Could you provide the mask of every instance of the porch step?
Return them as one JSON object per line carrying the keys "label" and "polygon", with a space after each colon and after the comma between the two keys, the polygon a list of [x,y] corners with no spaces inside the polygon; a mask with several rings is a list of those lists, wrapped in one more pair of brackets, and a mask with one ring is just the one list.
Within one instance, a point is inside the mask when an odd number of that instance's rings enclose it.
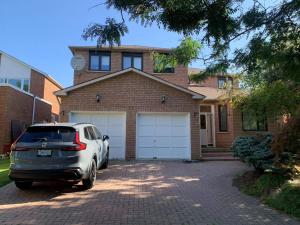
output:
{"label": "porch step", "polygon": [[232,152],[230,148],[222,148],[208,147],[202,147],[202,151],[203,153],[214,152]]}
{"label": "porch step", "polygon": [[233,156],[233,153],[230,151],[226,151],[228,152],[202,152],[202,160],[207,161],[236,161],[240,159],[238,158]]}

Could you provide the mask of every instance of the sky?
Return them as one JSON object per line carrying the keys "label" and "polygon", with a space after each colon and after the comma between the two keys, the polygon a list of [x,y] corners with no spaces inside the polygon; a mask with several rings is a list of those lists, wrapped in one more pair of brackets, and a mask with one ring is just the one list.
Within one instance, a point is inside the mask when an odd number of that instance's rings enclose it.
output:
{"label": "sky", "polygon": [[[90,24],[96,22],[103,23],[107,17],[121,18],[119,14],[116,10],[108,10],[105,6],[101,6],[91,9],[89,9],[102,1],[100,0],[53,0],[49,1],[33,0],[0,0],[0,49],[5,52],[50,75],[61,84],[65,87],[72,85],[73,79],[73,71],[70,64],[72,56],[68,46],[73,45],[96,45],[96,41],[85,41],[81,37],[84,28]],[[145,28],[140,25],[133,22],[127,22],[129,33],[123,37],[122,44],[128,45],[132,44],[161,47],[176,47],[182,36],[172,32],[168,32],[155,26]]]}
{"label": "sky", "polygon": [[[120,19],[120,14],[116,11],[112,9],[109,10],[103,5],[90,9],[94,6],[102,2],[102,0],[26,0],[0,0],[0,50],[1,50],[50,75],[65,87],[72,85],[73,79],[73,71],[71,67],[70,62],[72,55],[68,47],[72,45],[96,45],[96,41],[85,41],[81,37],[84,28],[93,22],[103,23],[107,17],[112,17]],[[179,43],[182,35],[160,29],[155,25],[145,28],[134,22],[126,21],[130,32],[122,38],[122,44],[127,45],[142,45],[158,47],[176,47]],[[204,67],[200,61],[192,64],[193,67]]]}

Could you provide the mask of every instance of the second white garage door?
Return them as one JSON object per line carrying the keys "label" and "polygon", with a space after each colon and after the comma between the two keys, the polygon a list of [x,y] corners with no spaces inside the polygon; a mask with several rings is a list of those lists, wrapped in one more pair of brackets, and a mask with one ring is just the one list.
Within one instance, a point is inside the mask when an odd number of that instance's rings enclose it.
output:
{"label": "second white garage door", "polygon": [[190,159],[191,156],[190,151],[190,129],[189,114],[177,114],[151,113],[141,113],[137,115],[137,158],[142,159]]}
{"label": "second white garage door", "polygon": [[125,159],[125,143],[126,121],[126,113],[110,113],[102,112],[96,113],[74,112],[71,115],[71,122],[84,122],[93,124],[100,130],[102,134],[109,136],[110,140],[109,139],[110,145],[110,159]]}

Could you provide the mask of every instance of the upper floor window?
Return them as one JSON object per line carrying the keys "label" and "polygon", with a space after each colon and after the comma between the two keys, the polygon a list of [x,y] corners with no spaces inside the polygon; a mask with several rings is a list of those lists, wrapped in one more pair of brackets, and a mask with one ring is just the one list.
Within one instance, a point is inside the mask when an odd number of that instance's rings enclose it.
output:
{"label": "upper floor window", "polygon": [[266,112],[260,112],[248,110],[243,110],[242,113],[242,124],[243,130],[248,131],[267,131],[267,119],[265,113]]}
{"label": "upper floor window", "polygon": [[[166,53],[159,53],[159,56],[163,56],[162,57],[161,59],[157,59],[157,57],[154,57],[154,68],[153,72],[156,73],[174,73],[175,71],[174,65],[173,67],[170,63],[169,63],[165,65],[164,65],[162,69],[158,68],[160,67],[159,65],[160,63],[164,64],[166,63],[162,63],[165,62],[167,60],[168,54]],[[162,60],[163,62],[161,62]]]}
{"label": "upper floor window", "polygon": [[223,89],[227,87],[228,85],[232,86],[233,82],[233,79],[230,77],[218,77],[218,87],[219,89]]}
{"label": "upper floor window", "polygon": [[123,53],[122,58],[122,67],[123,69],[132,68],[130,67],[135,68],[141,70],[143,69],[143,54],[141,53]]}
{"label": "upper floor window", "polygon": [[111,63],[111,53],[109,52],[99,52],[91,51],[90,53],[89,68],[90,70],[95,71],[110,71]]}
{"label": "upper floor window", "polygon": [[0,78],[0,83],[7,83],[24,91],[29,92],[29,79],[25,79],[9,78]]}

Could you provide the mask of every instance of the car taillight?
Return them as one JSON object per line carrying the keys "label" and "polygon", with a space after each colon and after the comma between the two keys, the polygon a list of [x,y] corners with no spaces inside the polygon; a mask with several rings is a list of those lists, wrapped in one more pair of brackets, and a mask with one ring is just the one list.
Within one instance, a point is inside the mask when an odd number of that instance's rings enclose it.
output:
{"label": "car taillight", "polygon": [[76,131],[75,135],[75,139],[74,142],[75,146],[72,146],[63,148],[63,150],[78,151],[87,149],[86,148],[86,143],[81,142],[79,136],[79,131]]}

